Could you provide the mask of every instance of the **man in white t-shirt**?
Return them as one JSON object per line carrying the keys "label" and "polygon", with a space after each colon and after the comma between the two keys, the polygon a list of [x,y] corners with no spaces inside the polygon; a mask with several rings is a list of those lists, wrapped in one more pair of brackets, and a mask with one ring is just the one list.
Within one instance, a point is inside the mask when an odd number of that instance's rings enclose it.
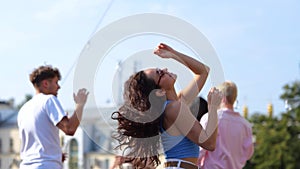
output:
{"label": "man in white t-shirt", "polygon": [[59,129],[68,135],[74,135],[74,134],[80,123],[84,106],[88,97],[88,93],[85,88],[78,90],[77,94],[73,94],[76,105],[75,111],[71,117],[68,117],[66,112],[63,109],[57,97],[57,93],[60,88],[58,82],[61,78],[59,70],[48,65],[44,66],[41,66],[35,69],[30,75],[30,79],[36,91],[36,95],[22,106],[18,115],[18,121],[19,133],[21,140],[21,149],[20,154],[22,161],[20,165],[20,169],[62,169],[62,163],[65,157],[62,153],[59,138]]}

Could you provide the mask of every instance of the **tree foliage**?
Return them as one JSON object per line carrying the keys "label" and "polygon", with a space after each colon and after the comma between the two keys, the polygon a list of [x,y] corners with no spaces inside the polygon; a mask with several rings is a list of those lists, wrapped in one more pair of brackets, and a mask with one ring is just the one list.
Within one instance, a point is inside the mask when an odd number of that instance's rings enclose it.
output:
{"label": "tree foliage", "polygon": [[300,103],[300,83],[296,81],[290,85],[286,85],[283,87],[284,93],[279,97],[283,100],[293,100],[293,105],[290,105],[290,110],[289,108],[286,112],[282,112],[281,117],[269,117],[263,114],[257,113],[253,114],[249,120],[253,125],[253,132],[255,139],[255,151],[253,157],[249,160],[247,164],[244,168],[267,169],[272,168],[281,169],[296,169],[300,168],[300,105],[296,103]]}

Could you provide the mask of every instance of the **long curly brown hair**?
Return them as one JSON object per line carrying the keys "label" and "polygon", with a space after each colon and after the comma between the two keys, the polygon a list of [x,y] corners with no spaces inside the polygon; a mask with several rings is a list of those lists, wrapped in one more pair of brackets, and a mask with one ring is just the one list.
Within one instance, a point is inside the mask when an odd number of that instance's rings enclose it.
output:
{"label": "long curly brown hair", "polygon": [[162,113],[164,110],[164,106],[166,98],[164,95],[160,96],[156,93],[160,88],[153,79],[147,77],[143,70],[131,76],[125,83],[124,88],[124,104],[120,107],[118,111],[112,113],[112,119],[117,120],[118,124],[117,131],[111,136],[118,141],[118,145],[115,149],[121,149],[128,162],[131,162],[135,168],[146,168],[150,166],[157,167],[160,163],[159,157],[160,143],[160,135],[159,130]]}

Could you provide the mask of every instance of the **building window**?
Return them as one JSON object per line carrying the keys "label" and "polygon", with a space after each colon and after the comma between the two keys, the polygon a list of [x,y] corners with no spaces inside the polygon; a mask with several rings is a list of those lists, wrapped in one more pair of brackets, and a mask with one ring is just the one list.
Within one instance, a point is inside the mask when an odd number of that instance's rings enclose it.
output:
{"label": "building window", "polygon": [[63,148],[64,144],[64,136],[61,136],[60,141],[61,141],[61,145]]}
{"label": "building window", "polygon": [[105,159],[105,168],[109,168],[109,159]]}
{"label": "building window", "polygon": [[94,166],[92,167],[97,168],[104,168],[103,165],[102,160],[95,158]]}
{"label": "building window", "polygon": [[76,169],[78,169],[78,142],[74,139],[73,138],[70,142],[70,146],[69,159],[69,168]]}
{"label": "building window", "polygon": [[0,153],[2,153],[2,139],[0,139]]}
{"label": "building window", "polygon": [[9,144],[9,150],[12,154],[14,151],[14,145],[13,141],[15,141],[11,138],[10,137]]}

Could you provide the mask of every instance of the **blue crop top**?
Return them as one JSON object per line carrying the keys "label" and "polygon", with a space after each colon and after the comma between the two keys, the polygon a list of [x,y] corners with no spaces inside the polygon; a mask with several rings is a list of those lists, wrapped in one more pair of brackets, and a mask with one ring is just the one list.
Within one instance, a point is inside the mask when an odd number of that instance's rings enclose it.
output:
{"label": "blue crop top", "polygon": [[[199,147],[198,145],[194,143],[186,137],[182,135],[174,136],[171,135],[167,133],[163,127],[163,119],[162,117],[160,128],[161,135],[161,139],[166,158],[167,159],[171,159],[176,158],[174,159],[191,158],[198,158],[199,154]],[[165,105],[166,105],[171,102],[168,100],[167,100]]]}

